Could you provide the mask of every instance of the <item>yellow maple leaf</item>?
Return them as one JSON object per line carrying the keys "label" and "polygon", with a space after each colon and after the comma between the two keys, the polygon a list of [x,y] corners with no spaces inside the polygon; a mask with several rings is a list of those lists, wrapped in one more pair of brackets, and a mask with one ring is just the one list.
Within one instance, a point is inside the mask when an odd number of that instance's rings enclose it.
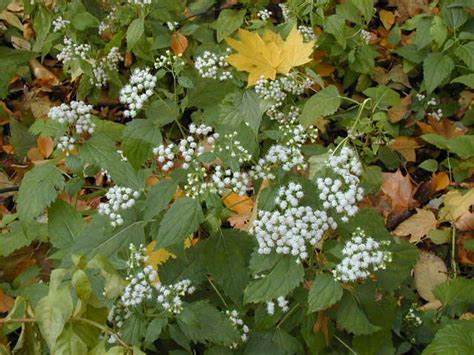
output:
{"label": "yellow maple leaf", "polygon": [[314,42],[305,43],[302,35],[294,25],[285,41],[279,34],[268,30],[265,31],[262,38],[258,33],[240,29],[239,34],[240,41],[230,38],[226,38],[227,44],[238,52],[229,56],[227,62],[239,70],[249,72],[248,86],[252,86],[261,78],[274,80],[277,73],[287,75],[291,69],[311,61]]}

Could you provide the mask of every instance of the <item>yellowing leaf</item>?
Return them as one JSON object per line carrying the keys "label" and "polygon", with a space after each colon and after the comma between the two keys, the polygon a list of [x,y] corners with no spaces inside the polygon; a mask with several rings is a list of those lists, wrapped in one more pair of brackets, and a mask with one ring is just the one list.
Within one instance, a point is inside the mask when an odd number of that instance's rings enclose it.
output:
{"label": "yellowing leaf", "polygon": [[404,236],[411,235],[410,242],[413,243],[419,242],[423,236],[424,236],[431,230],[436,228],[437,222],[436,218],[432,211],[420,209],[416,209],[417,213],[409,218],[403,222],[395,229],[393,233],[397,236]]}
{"label": "yellowing leaf", "polygon": [[422,147],[415,138],[408,137],[402,136],[398,136],[400,137],[395,138],[393,142],[388,146],[393,150],[397,151],[409,162],[416,162],[416,153],[415,149]]}
{"label": "yellowing leaf", "polygon": [[451,191],[446,194],[444,198],[444,207],[440,211],[439,216],[441,220],[455,221],[463,215],[469,211],[470,206],[474,204],[474,189],[472,189],[463,195],[460,191],[456,190]]}
{"label": "yellowing leaf", "polygon": [[314,42],[304,43],[304,39],[302,34],[297,29],[295,25],[291,31],[286,40],[281,43],[281,62],[277,69],[277,72],[287,75],[291,68],[302,65],[311,61],[311,55],[313,51]]}
{"label": "yellowing leaf", "polygon": [[225,206],[232,211],[240,215],[250,214],[253,208],[254,204],[253,200],[247,196],[242,196],[236,193],[230,192],[223,200]]}
{"label": "yellowing leaf", "polygon": [[230,38],[226,39],[227,44],[239,53],[230,55],[227,60],[229,64],[241,71],[249,72],[248,85],[253,85],[262,77],[269,79],[275,79],[277,73],[276,69],[281,62],[281,51],[277,46],[275,42],[271,42],[265,43],[258,33],[245,30],[239,28],[239,32],[240,41]]}
{"label": "yellowing leaf", "polygon": [[151,266],[156,270],[159,266],[163,264],[171,258],[175,258],[176,256],[165,249],[163,248],[157,250],[153,250],[155,249],[156,241],[153,241],[146,246],[146,251],[145,253],[148,258],[146,262],[146,264]]}
{"label": "yellowing leaf", "polygon": [[386,10],[381,9],[379,13],[380,19],[384,27],[388,30],[391,28],[395,21],[395,17],[394,13]]}
{"label": "yellowing leaf", "polygon": [[414,281],[416,289],[421,297],[427,301],[432,302],[437,300],[433,293],[433,289],[438,285],[448,280],[447,268],[443,260],[436,255],[426,252],[422,252],[414,268]]}
{"label": "yellowing leaf", "polygon": [[227,44],[238,52],[229,56],[227,60],[229,64],[241,71],[249,72],[248,85],[253,86],[260,78],[275,79],[277,73],[287,75],[292,68],[306,63],[310,61],[314,43],[312,42],[305,43],[302,35],[295,26],[292,29],[286,40],[283,40],[279,34],[268,30],[265,31],[262,38],[257,32],[252,32],[242,29],[238,32],[240,40],[230,38],[226,38]]}

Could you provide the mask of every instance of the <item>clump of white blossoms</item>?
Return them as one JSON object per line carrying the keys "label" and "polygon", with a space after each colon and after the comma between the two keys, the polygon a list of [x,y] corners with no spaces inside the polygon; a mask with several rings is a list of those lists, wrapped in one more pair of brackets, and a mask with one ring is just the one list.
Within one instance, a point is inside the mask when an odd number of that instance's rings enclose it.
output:
{"label": "clump of white blossoms", "polygon": [[391,243],[387,241],[378,242],[371,237],[367,237],[363,229],[357,228],[352,237],[345,245],[342,251],[343,258],[333,271],[333,275],[336,280],[344,282],[352,282],[368,278],[372,272],[385,268],[387,263],[391,261],[391,254],[385,247]]}
{"label": "clump of white blossoms", "polygon": [[172,21],[168,21],[167,23],[166,21],[166,25],[170,31],[175,31],[179,25],[179,23],[175,21],[171,22]]}
{"label": "clump of white blossoms", "polygon": [[151,4],[152,2],[152,0],[128,0],[128,3],[131,4],[142,6],[146,6]]}
{"label": "clump of white blossoms", "polygon": [[262,210],[258,212],[257,218],[254,222],[252,227],[251,232],[256,238],[258,243],[258,254],[270,254],[273,250],[278,254],[289,254],[296,257],[297,264],[309,256],[307,249],[307,244],[314,246],[321,240],[325,232],[331,228],[335,229],[337,226],[336,222],[323,211],[315,210],[308,206],[300,206],[300,202],[304,195],[301,185],[292,182],[285,186],[280,188],[278,195],[275,201],[279,209],[271,212]]}
{"label": "clump of white blossoms", "polygon": [[413,304],[409,309],[406,315],[404,316],[404,320],[411,325],[415,327],[420,327],[423,323],[423,321],[420,316],[420,312],[417,309],[416,304]]}
{"label": "clump of white blossoms", "polygon": [[53,26],[53,32],[58,32],[67,27],[70,23],[70,21],[68,20],[63,19],[62,16],[59,17],[53,20],[52,24]]}
{"label": "clump of white blossoms", "polygon": [[174,284],[165,286],[159,283],[155,286],[157,291],[158,291],[157,302],[162,308],[170,313],[174,314],[178,314],[182,311],[183,307],[182,297],[186,295],[192,294],[195,290],[194,286],[191,285],[191,280],[185,279]]}
{"label": "clump of white blossoms", "polygon": [[280,7],[284,21],[287,22],[292,18],[292,16],[291,12],[286,3],[280,3],[278,6]]}
{"label": "clump of white blossoms", "polygon": [[272,16],[272,12],[267,9],[263,9],[263,10],[258,11],[257,15],[262,21],[266,21]]}
{"label": "clump of white blossoms", "polygon": [[[241,343],[243,343],[247,342],[249,337],[248,334],[250,330],[249,328],[243,321],[239,316],[238,310],[234,310],[230,311],[228,309],[225,313],[229,318],[231,322],[234,327],[240,334],[241,339]],[[241,344],[237,343],[234,343],[230,345],[230,349],[235,349]]]}
{"label": "clump of white blossoms", "polygon": [[179,56],[173,54],[170,50],[166,50],[165,53],[156,58],[155,61],[154,65],[155,69],[164,69],[171,72],[178,72],[182,70],[185,65],[185,63],[183,59]]}
{"label": "clump of white blossoms", "polygon": [[117,8],[113,5],[110,11],[104,19],[99,23],[98,30],[98,34],[100,35],[111,28],[112,24],[117,20]]}
{"label": "clump of white blossoms", "polygon": [[301,32],[303,36],[305,42],[311,42],[316,40],[317,39],[317,35],[314,32],[313,28],[309,26],[300,25],[298,28],[299,32]]}
{"label": "clump of white blossoms", "polygon": [[287,76],[283,75],[274,80],[262,78],[257,81],[254,89],[260,98],[268,101],[272,104],[269,109],[274,110],[282,105],[289,94],[295,95],[299,95],[303,94],[305,89],[310,87],[315,83],[310,79],[306,78],[302,79],[297,71],[291,71]]}
{"label": "clump of white blossoms", "polygon": [[323,202],[323,207],[327,210],[334,209],[337,214],[342,216],[341,221],[346,222],[359,211],[357,204],[363,199],[364,193],[363,188],[359,186],[360,182],[360,176],[362,173],[362,166],[355,151],[348,147],[343,147],[338,155],[333,155],[327,160],[326,165],[332,176],[325,177],[320,177],[316,179],[317,188],[320,192],[319,197]]}
{"label": "clump of white blossoms", "polygon": [[76,59],[80,59],[87,60],[89,52],[91,51],[91,46],[88,44],[75,44],[69,37],[64,37],[64,46],[60,53],[57,56],[58,61],[62,62],[66,64],[71,61]]}
{"label": "clump of white blossoms", "polygon": [[111,225],[115,227],[123,224],[123,219],[120,213],[122,211],[130,208],[135,205],[135,199],[140,196],[140,192],[132,189],[128,187],[124,187],[114,186],[109,189],[106,194],[107,202],[103,202],[99,204],[98,209],[99,214],[105,215],[109,217],[111,221]]}
{"label": "clump of white blossoms", "polygon": [[[288,304],[289,303],[284,296],[279,296],[277,299],[277,303],[282,312],[284,313],[288,312],[289,309]],[[266,304],[267,314],[272,315],[274,314],[275,310],[275,303],[272,301],[267,301]]]}
{"label": "clump of white blossoms", "polygon": [[230,190],[240,195],[246,195],[247,189],[248,184],[249,186],[250,180],[248,174],[244,172],[235,172],[230,169],[224,169],[220,166],[216,166],[214,172],[211,177],[212,181],[219,192],[223,192],[226,190]]}
{"label": "clump of white blossoms", "polygon": [[124,112],[125,117],[135,117],[138,111],[143,108],[144,103],[153,95],[157,80],[155,76],[150,73],[150,68],[143,68],[145,69],[136,68],[133,72],[129,80],[129,83],[122,88],[120,92],[120,102],[129,106]]}
{"label": "clump of white blossoms", "polygon": [[57,148],[63,151],[69,151],[75,149],[76,138],[72,137],[75,133],[80,134],[86,133],[91,134],[94,132],[96,126],[92,119],[92,111],[93,107],[81,101],[71,101],[69,105],[64,103],[59,106],[53,107],[49,110],[48,115],[49,118],[62,124],[67,126],[68,134],[60,137],[57,144]]}
{"label": "clump of white blossoms", "polygon": [[224,81],[232,78],[231,72],[227,69],[229,66],[227,60],[230,50],[232,49],[228,48],[226,54],[219,54],[213,53],[209,51],[205,51],[202,55],[197,57],[195,61],[195,67],[199,74],[203,78],[209,78]]}
{"label": "clump of white blossoms", "polygon": [[113,47],[107,55],[97,62],[95,60],[92,64],[93,75],[90,79],[91,84],[92,84],[99,88],[104,86],[108,83],[109,79],[109,75],[106,71],[114,71],[118,69],[118,63],[123,60],[123,58],[119,51],[119,47]]}
{"label": "clump of white blossoms", "polygon": [[373,35],[371,32],[365,30],[361,30],[360,35],[361,33],[361,37],[365,43],[369,44]]}
{"label": "clump of white blossoms", "polygon": [[249,161],[251,158],[251,154],[248,152],[237,138],[238,133],[235,130],[234,132],[225,134],[221,137],[215,146],[215,152],[220,155],[223,160],[227,160],[229,159],[238,161],[239,164]]}

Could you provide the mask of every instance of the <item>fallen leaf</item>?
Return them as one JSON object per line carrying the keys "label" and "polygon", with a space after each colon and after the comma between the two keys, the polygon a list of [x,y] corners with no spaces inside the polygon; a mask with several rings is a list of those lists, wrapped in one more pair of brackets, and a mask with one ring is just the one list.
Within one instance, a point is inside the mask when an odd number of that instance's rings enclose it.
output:
{"label": "fallen leaf", "polygon": [[313,51],[314,42],[312,41],[305,43],[302,33],[298,31],[296,25],[293,27],[285,41],[283,41],[280,48],[281,50],[281,62],[277,69],[277,72],[287,75],[291,69],[298,66],[302,65],[311,61],[311,55]]}
{"label": "fallen leaf", "polygon": [[226,207],[232,211],[240,215],[250,214],[254,206],[254,202],[250,197],[246,196],[242,196],[236,193],[232,192],[223,197],[223,201]]}
{"label": "fallen leaf", "polygon": [[382,9],[381,11],[380,9],[379,16],[381,21],[384,27],[388,30],[392,27],[395,21],[395,15],[393,12]]}
{"label": "fallen leaf", "polygon": [[391,7],[397,7],[396,13],[398,18],[399,16],[399,21],[402,22],[409,18],[414,16],[420,13],[420,12],[424,12],[428,10],[428,0],[389,0],[388,4]]}
{"label": "fallen leaf", "polygon": [[383,173],[383,180],[381,188],[384,193],[390,197],[392,210],[398,212],[415,207],[417,205],[417,201],[413,199],[414,190],[414,186],[411,182],[409,175],[403,176],[398,169],[396,173]]}
{"label": "fallen leaf", "polygon": [[37,138],[37,143],[38,149],[41,154],[44,158],[48,158],[52,153],[54,149],[54,141],[49,137],[43,137],[41,136]]}
{"label": "fallen leaf", "polygon": [[469,232],[461,234],[461,235],[457,240],[457,253],[458,259],[460,264],[464,265],[473,266],[474,264],[474,251],[471,249],[467,248],[465,244],[469,242],[471,244],[474,239],[474,234]]}
{"label": "fallen leaf", "polygon": [[411,137],[399,136],[394,139],[392,143],[388,146],[393,150],[398,152],[409,162],[416,162],[416,149],[422,146],[417,139]]}
{"label": "fallen leaf", "polygon": [[416,209],[417,213],[406,220],[399,225],[393,232],[397,236],[401,237],[411,235],[409,242],[416,243],[420,241],[430,230],[435,229],[437,225],[437,221],[435,216],[433,212],[429,210],[420,209]]}
{"label": "fallen leaf", "polygon": [[449,186],[450,182],[449,175],[445,172],[441,172],[434,175],[431,181],[434,190],[436,191],[440,191],[445,189]]}
{"label": "fallen leaf", "polygon": [[3,289],[0,289],[0,313],[6,313],[10,311],[10,310],[13,306],[15,302],[14,299],[4,293]]}
{"label": "fallen leaf", "polygon": [[156,250],[155,251],[156,241],[153,241],[147,245],[146,248],[145,255],[148,257],[146,261],[146,264],[151,266],[156,270],[157,270],[159,266],[163,264],[171,258],[176,258],[176,256],[167,250],[163,248]]}
{"label": "fallen leaf", "polygon": [[411,96],[405,96],[400,102],[400,104],[389,108],[387,115],[388,119],[390,123],[396,123],[407,117],[410,112],[410,106],[412,102]]}
{"label": "fallen leaf", "polygon": [[424,134],[435,133],[433,134],[438,134],[446,138],[453,138],[464,135],[465,130],[461,129],[456,126],[454,122],[450,121],[449,119],[445,119],[438,121],[434,118],[428,115],[428,123],[420,122],[417,123],[420,128]]}
{"label": "fallen leaf", "polygon": [[455,222],[456,228],[457,228],[461,231],[469,231],[474,230],[474,212],[468,212],[461,215],[461,217]]}
{"label": "fallen leaf", "polygon": [[469,212],[470,206],[474,205],[474,189],[470,189],[467,193],[463,194],[458,190],[454,190],[450,191],[445,195],[444,200],[444,207],[440,210],[439,215],[440,220],[456,222],[460,217]]}
{"label": "fallen leaf", "polygon": [[37,80],[37,84],[40,86],[56,86],[60,84],[60,82],[58,78],[49,70],[44,66],[37,60],[36,59],[32,59],[29,64],[30,64],[30,67],[33,74]]}
{"label": "fallen leaf", "polygon": [[446,265],[442,259],[435,255],[427,252],[421,252],[421,253],[414,269],[414,281],[416,289],[422,299],[431,302],[433,302],[437,300],[432,291],[438,285],[448,280],[448,271]]}
{"label": "fallen leaf", "polygon": [[182,34],[180,32],[176,32],[172,34],[171,43],[171,50],[172,48],[174,54],[178,56],[180,56],[184,53],[188,46],[188,41],[186,37]]}

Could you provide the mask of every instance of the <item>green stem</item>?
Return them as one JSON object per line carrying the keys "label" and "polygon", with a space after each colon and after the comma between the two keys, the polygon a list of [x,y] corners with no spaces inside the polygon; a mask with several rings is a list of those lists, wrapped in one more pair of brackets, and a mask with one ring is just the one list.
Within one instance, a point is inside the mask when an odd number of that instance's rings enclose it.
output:
{"label": "green stem", "polygon": [[228,307],[228,305],[223,297],[214,284],[208,276],[208,281],[221,300],[225,306],[226,307]]}
{"label": "green stem", "polygon": [[117,333],[116,333],[111,329],[106,326],[100,324],[88,319],[79,317],[75,317],[77,318],[71,318],[71,320],[76,321],[83,322],[93,326],[97,328],[110,335],[114,336],[121,345],[126,349],[131,350],[130,346],[126,343],[119,337]]}
{"label": "green stem", "polygon": [[345,347],[346,347],[352,354],[357,355],[359,354],[356,352],[347,344],[340,338],[335,334],[332,335]]}

